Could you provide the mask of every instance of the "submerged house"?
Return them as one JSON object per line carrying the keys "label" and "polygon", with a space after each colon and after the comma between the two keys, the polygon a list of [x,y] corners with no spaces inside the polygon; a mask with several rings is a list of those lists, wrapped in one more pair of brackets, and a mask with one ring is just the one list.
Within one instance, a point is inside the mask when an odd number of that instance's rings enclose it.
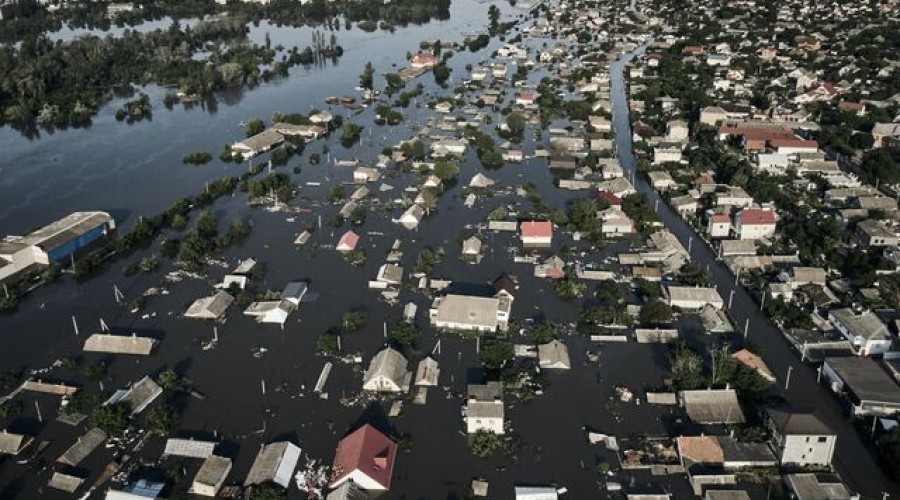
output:
{"label": "submerged house", "polygon": [[219,291],[214,295],[197,299],[192,303],[184,314],[186,318],[217,320],[223,316],[228,308],[234,301],[234,297],[223,291]]}
{"label": "submerged house", "polygon": [[363,390],[374,392],[397,393],[406,391],[409,387],[412,376],[411,372],[407,370],[408,361],[400,352],[390,347],[386,347],[375,355],[371,361],[368,370],[364,373]]}
{"label": "submerged house", "polygon": [[245,161],[267,151],[284,142],[285,139],[283,135],[272,129],[267,129],[260,133],[238,142],[232,144],[231,151],[235,154],[240,155]]}
{"label": "submerged house", "polygon": [[508,325],[513,297],[498,293],[491,297],[485,297],[469,295],[448,294],[434,299],[430,311],[430,318],[432,326],[442,329],[474,331],[484,332],[505,331]]}
{"label": "submerged house", "polygon": [[288,441],[282,441],[263,446],[256,457],[244,483],[245,486],[272,482],[286,488],[289,486],[295,468],[299,460],[301,451],[299,447]]}

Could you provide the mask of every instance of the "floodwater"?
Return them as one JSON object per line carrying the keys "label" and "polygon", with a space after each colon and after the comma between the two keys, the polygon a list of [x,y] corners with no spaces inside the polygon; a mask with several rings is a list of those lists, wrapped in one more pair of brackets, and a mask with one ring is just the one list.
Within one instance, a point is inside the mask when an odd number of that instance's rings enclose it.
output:
{"label": "floodwater", "polygon": [[[567,337],[573,370],[550,375],[546,394],[526,403],[509,399],[507,417],[523,445],[513,455],[475,460],[468,451],[460,412],[466,383],[478,363],[475,341],[435,335],[426,329],[429,297],[405,288],[396,306],[377,300],[377,292],[367,289],[395,238],[402,238],[403,266],[410,272],[421,247],[443,248],[447,253],[431,276],[483,284],[505,271],[517,276],[520,284],[512,314],[521,324],[528,319],[573,323],[582,304],[556,299],[549,281],[533,278],[531,265],[514,264],[509,249],[518,245],[511,235],[482,233],[488,253],[477,266],[461,263],[459,239],[477,232],[465,225],[479,223],[494,207],[513,204],[527,210],[530,203],[500,188],[480,198],[474,209],[463,208],[464,187],[479,168],[471,152],[456,183],[442,196],[437,211],[414,232],[390,223],[391,211],[371,206],[367,222],[358,231],[369,261],[353,269],[330,248],[348,227],[333,230],[327,224],[340,207],[320,204],[335,183],[351,179],[351,168],[331,165],[310,166],[302,156],[280,171],[301,165],[299,204],[313,206],[312,213],[286,214],[248,208],[243,193],[218,201],[212,209],[221,222],[239,216],[254,224],[249,240],[224,252],[231,266],[240,258],[253,257],[266,265],[266,278],[256,288],[279,290],[290,280],[308,280],[317,301],[301,305],[285,326],[259,325],[232,309],[218,330],[219,346],[204,352],[199,344],[213,336],[213,325],[179,317],[193,298],[210,293],[227,269],[211,267],[209,280],[189,279],[171,287],[170,294],[148,298],[145,308],[135,315],[115,303],[112,287],[118,286],[128,303],[159,282],[171,265],[149,275],[123,277],[122,268],[149,252],[159,252],[158,243],[110,266],[104,273],[78,286],[66,278],[25,299],[18,314],[0,319],[5,346],[0,352],[0,368],[43,367],[66,355],[79,354],[85,335],[98,331],[101,318],[116,333],[152,336],[162,341],[157,351],[148,358],[83,356],[83,365],[105,359],[111,364],[103,385],[104,393],[170,367],[189,379],[207,398],[181,400],[183,412],[175,436],[220,437],[220,452],[236,460],[227,484],[243,481],[260,444],[289,437],[309,456],[330,463],[338,439],[360,420],[380,422],[410,437],[409,448],[398,455],[390,498],[463,498],[474,476],[490,480],[490,498],[512,498],[513,484],[553,484],[570,489],[569,498],[604,498],[595,465],[616,458],[587,443],[584,427],[621,436],[667,434],[681,425],[670,409],[621,404],[618,419],[605,405],[619,384],[635,390],[661,385],[667,363],[665,346],[626,344],[599,347],[579,337]],[[341,31],[338,36],[346,54],[335,67],[293,70],[291,78],[250,91],[232,101],[221,100],[215,112],[158,110],[152,122],[124,125],[113,120],[114,102],[103,109],[90,129],[61,131],[30,142],[9,129],[0,130],[0,143],[5,151],[0,188],[0,232],[19,232],[75,209],[105,209],[127,224],[138,215],[156,213],[181,196],[195,194],[207,179],[239,173],[246,165],[183,166],[180,157],[197,148],[216,152],[242,134],[238,121],[323,106],[324,96],[350,94],[366,61],[372,61],[380,75],[426,39],[459,39],[458,33],[485,22],[487,5],[464,1],[453,3],[451,21],[398,30],[394,35]],[[344,311],[366,309],[370,319],[362,331],[343,336],[343,351],[362,355],[364,367],[384,342],[382,324],[395,325],[408,301],[419,304],[417,323],[424,331],[418,351],[410,352],[410,369],[440,341],[441,387],[431,389],[425,407],[405,403],[402,417],[386,421],[387,405],[345,407],[338,400],[360,393],[361,367],[337,363],[325,387],[329,400],[310,394],[325,360],[314,353],[317,335],[339,324]],[[0,498],[44,498],[69,498],[45,486],[52,472],[48,466],[82,432],[54,420],[58,401],[40,397],[41,423],[32,397],[24,397],[24,412],[6,427],[41,434],[38,439],[51,441],[41,457],[24,466],[8,460],[0,466]],[[403,112],[415,126],[379,127],[371,124],[371,107],[353,119],[366,126],[361,144],[347,151],[333,137],[326,142],[334,157],[371,160],[378,151],[417,130],[426,112],[412,108]],[[585,194],[557,190],[543,160],[531,160],[485,173],[505,188],[532,181],[548,206],[562,209],[568,200]],[[497,40],[478,54],[462,52],[450,59],[454,80],[463,77],[465,64],[480,62],[500,45]],[[100,449],[81,464],[90,484],[111,457],[110,450]],[[326,223],[303,249],[295,249],[290,242],[320,213]],[[376,195],[382,205],[401,196],[402,187],[417,182],[413,173],[384,180],[396,190]],[[58,369],[50,377],[80,384],[88,391],[100,391],[99,383],[87,381],[80,372]],[[583,260],[597,262],[628,247],[628,241],[598,249]],[[162,440],[151,440],[140,456],[152,460],[159,456]],[[427,92],[418,101],[423,102],[435,91],[431,75],[423,76]],[[600,364],[587,362],[586,351],[601,352]],[[188,482],[200,463],[185,461]],[[307,147],[307,153],[322,150],[322,142]],[[532,152],[534,137],[529,130],[526,143]],[[322,187],[306,187],[306,181],[322,181]],[[72,330],[73,315],[79,326],[80,337]],[[250,354],[262,348],[268,351],[258,358]],[[616,480],[635,481],[624,474]]]}

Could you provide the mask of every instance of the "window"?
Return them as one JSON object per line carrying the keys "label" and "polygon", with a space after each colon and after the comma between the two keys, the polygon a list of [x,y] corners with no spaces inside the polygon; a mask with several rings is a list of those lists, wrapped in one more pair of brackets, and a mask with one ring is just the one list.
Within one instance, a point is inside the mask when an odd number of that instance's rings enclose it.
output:
{"label": "window", "polygon": [[825,443],[828,441],[828,437],[826,436],[821,436],[817,438],[818,443]]}

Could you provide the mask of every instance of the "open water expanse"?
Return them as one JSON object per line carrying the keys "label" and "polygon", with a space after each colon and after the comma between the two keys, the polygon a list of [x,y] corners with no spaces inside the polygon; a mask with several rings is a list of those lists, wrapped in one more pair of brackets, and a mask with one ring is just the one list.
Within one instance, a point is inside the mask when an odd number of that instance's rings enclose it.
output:
{"label": "open water expanse", "polygon": [[[177,435],[221,438],[220,452],[236,461],[227,485],[243,481],[260,444],[289,437],[309,456],[330,464],[339,437],[363,418],[385,423],[410,439],[398,457],[390,498],[449,499],[465,497],[472,477],[482,476],[490,480],[490,498],[513,498],[513,484],[555,484],[569,489],[571,499],[604,497],[595,465],[616,459],[586,440],[585,427],[619,436],[662,435],[682,426],[669,409],[623,404],[607,407],[616,386],[627,386],[640,396],[642,388],[660,386],[668,364],[665,346],[628,343],[600,347],[576,336],[566,337],[573,365],[571,372],[549,375],[546,393],[529,402],[512,401],[506,415],[522,445],[514,455],[479,460],[470,455],[460,412],[467,381],[474,377],[478,363],[475,341],[446,335],[440,339],[441,387],[430,389],[426,406],[412,406],[407,398],[401,417],[388,420],[384,415],[390,403],[341,404],[361,392],[361,367],[337,362],[325,387],[329,400],[311,393],[325,359],[315,354],[316,337],[339,324],[344,311],[363,308],[370,315],[365,329],[342,338],[345,352],[360,352],[364,366],[384,343],[382,324],[395,325],[406,302],[419,304],[417,323],[424,332],[419,351],[410,353],[410,370],[440,340],[427,327],[430,296],[405,288],[396,304],[387,304],[367,288],[396,238],[402,238],[403,266],[410,272],[421,247],[442,248],[447,252],[431,276],[463,282],[487,283],[505,270],[520,280],[512,314],[520,324],[530,319],[574,323],[582,303],[557,300],[549,281],[532,278],[532,265],[514,264],[509,250],[520,243],[511,235],[483,233],[487,253],[477,266],[461,262],[459,239],[475,233],[489,211],[503,204],[527,210],[531,205],[509,188],[531,181],[549,207],[563,208],[567,200],[580,195],[556,189],[543,159],[484,172],[498,183],[493,196],[481,196],[473,209],[463,207],[463,187],[480,168],[471,152],[458,180],[442,197],[438,209],[414,233],[390,222],[392,211],[376,206],[402,196],[402,188],[417,182],[414,173],[382,180],[396,188],[367,202],[368,220],[358,231],[369,261],[363,267],[351,267],[331,247],[348,226],[334,231],[326,224],[340,208],[324,202],[334,184],[351,180],[352,167],[307,164],[306,156],[327,144],[334,158],[372,161],[378,152],[419,130],[430,111],[414,108],[403,110],[407,122],[394,128],[373,125],[371,107],[351,119],[365,126],[361,144],[345,150],[335,137],[314,143],[280,172],[301,166],[302,174],[292,176],[302,189],[294,204],[310,210],[288,215],[248,207],[244,192],[218,201],[211,208],[221,223],[237,216],[253,224],[250,238],[224,253],[230,268],[241,258],[254,257],[266,266],[266,279],[257,288],[279,290],[290,280],[307,280],[318,300],[300,306],[283,328],[257,324],[233,308],[218,329],[220,341],[215,350],[203,351],[199,345],[213,336],[212,324],[179,317],[193,299],[207,294],[229,269],[211,266],[209,280],[188,279],[171,287],[169,294],[150,297],[141,313],[134,314],[114,301],[113,286],[120,288],[127,303],[160,282],[171,263],[155,274],[124,277],[122,267],[151,252],[159,253],[158,242],[107,267],[104,273],[78,285],[67,277],[23,299],[17,314],[0,318],[0,370],[47,366],[64,355],[80,355],[85,336],[99,330],[101,318],[116,333],[156,337],[162,343],[151,357],[84,355],[83,365],[106,359],[111,365],[103,384],[104,394],[170,367],[188,378],[206,399],[185,398]],[[162,108],[160,89],[147,89],[156,105],[152,121],[126,125],[113,119],[118,100],[103,107],[90,128],[45,133],[31,141],[10,128],[0,129],[0,233],[19,234],[76,210],[106,210],[126,229],[138,216],[158,213],[180,197],[195,195],[207,180],[241,173],[248,164],[185,166],[180,159],[187,152],[205,149],[215,154],[242,136],[241,120],[324,107],[328,95],[352,95],[365,62],[372,61],[379,76],[405,65],[405,54],[425,39],[461,40],[463,32],[480,30],[486,25],[488,4],[454,0],[450,20],[385,32],[339,31],[337,37],[346,52],[336,65],[292,70],[290,77],[249,91],[217,96],[217,104],[191,110]],[[24,465],[9,459],[0,464],[0,498],[71,498],[47,487],[51,463],[84,431],[55,421],[58,398],[20,396],[26,404],[22,414],[6,425],[12,431],[27,431],[50,443],[40,456]],[[450,60],[453,80],[464,78],[466,64],[482,62],[501,43],[495,39],[479,53],[460,52]],[[268,27],[274,44],[307,46],[311,30]],[[91,485],[112,455],[103,447],[81,464]],[[55,369],[49,377],[100,391],[99,383],[87,381],[78,370]],[[321,214],[325,224],[302,249],[291,245],[296,235]],[[595,263],[629,247],[622,241],[583,257]],[[149,440],[140,457],[158,458],[163,440]],[[424,103],[436,90],[430,73],[407,85],[425,83]],[[532,155],[536,138],[529,130],[524,150]],[[616,480],[631,484],[646,480],[622,473]],[[200,463],[185,461],[188,482]],[[602,352],[599,364],[587,360],[586,352]],[[503,2],[498,4],[508,16],[519,14]],[[44,420],[40,423],[33,398],[38,401]],[[72,317],[79,323],[80,337],[73,332]],[[294,486],[290,496],[302,497]]]}

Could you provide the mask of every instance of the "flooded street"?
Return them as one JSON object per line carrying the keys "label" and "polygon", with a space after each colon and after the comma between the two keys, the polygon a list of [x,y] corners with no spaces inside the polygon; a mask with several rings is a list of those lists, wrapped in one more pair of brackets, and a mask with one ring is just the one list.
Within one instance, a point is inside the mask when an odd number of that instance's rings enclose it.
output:
{"label": "flooded street", "polygon": [[[585,428],[619,436],[670,434],[681,425],[670,410],[621,403],[613,413],[608,403],[618,385],[638,390],[662,385],[668,363],[666,346],[628,343],[599,346],[578,335],[564,338],[572,358],[571,371],[549,375],[547,393],[530,401],[509,400],[507,416],[521,445],[513,455],[477,460],[468,449],[461,412],[467,384],[479,363],[475,340],[433,333],[427,322],[430,300],[409,277],[395,305],[384,302],[369,286],[396,239],[401,239],[405,273],[411,272],[422,247],[446,251],[430,276],[483,285],[506,271],[519,279],[512,316],[521,324],[532,319],[572,324],[583,304],[558,299],[550,281],[533,277],[531,264],[515,264],[510,250],[520,245],[515,235],[476,229],[493,209],[505,205],[528,211],[532,205],[513,190],[529,181],[551,209],[564,209],[568,201],[586,194],[557,189],[543,158],[484,172],[472,152],[462,164],[459,179],[441,197],[436,211],[413,232],[391,222],[396,213],[386,207],[417,179],[413,173],[381,179],[395,188],[366,202],[367,222],[356,230],[368,262],[353,268],[331,247],[349,226],[333,229],[327,223],[341,208],[326,201],[333,185],[351,181],[353,167],[308,164],[307,157],[327,145],[332,158],[372,161],[379,152],[418,131],[431,112],[423,107],[402,109],[407,121],[396,127],[374,125],[372,106],[356,115],[331,107],[364,127],[361,144],[346,150],[335,136],[311,144],[280,173],[302,168],[292,179],[302,188],[294,203],[312,210],[289,214],[248,207],[244,192],[218,201],[211,208],[220,223],[238,216],[254,226],[250,238],[223,253],[229,268],[210,267],[208,279],[188,279],[171,287],[170,294],[151,296],[137,315],[115,302],[114,286],[124,294],[124,304],[138,298],[173,267],[168,261],[156,273],[124,277],[123,267],[158,249],[158,243],[113,263],[101,274],[78,286],[68,277],[22,300],[18,314],[0,317],[0,330],[6,344],[0,352],[0,370],[48,366],[64,356],[79,354],[86,335],[100,331],[101,319],[117,334],[147,336],[161,340],[156,352],[147,358],[85,354],[82,366],[104,359],[110,366],[102,384],[89,381],[80,370],[55,369],[53,376],[105,394],[168,367],[184,375],[205,398],[184,398],[176,436],[223,440],[220,450],[236,461],[227,485],[243,480],[260,445],[285,438],[297,443],[306,455],[330,464],[338,440],[358,421],[385,421],[390,402],[344,406],[340,400],[360,394],[362,370],[385,343],[383,324],[396,325],[407,302],[418,304],[417,326],[423,332],[418,351],[410,353],[410,369],[440,341],[441,385],[430,389],[426,406],[414,406],[406,399],[401,416],[388,422],[398,434],[410,436],[398,456],[389,498],[464,498],[474,476],[490,480],[491,498],[512,498],[515,484],[555,484],[569,489],[569,498],[602,498],[596,465],[616,458],[587,441]],[[266,120],[275,112],[302,112],[325,107],[325,96],[352,94],[365,63],[372,61],[378,77],[405,64],[405,54],[426,39],[460,40],[460,33],[484,27],[487,5],[465,0],[452,2],[450,20],[385,32],[339,31],[336,36],[346,52],[337,64],[319,68],[295,68],[289,77],[234,96],[219,96],[216,108],[167,111],[161,107],[162,89],[148,89],[157,109],[152,121],[128,125],[113,120],[116,100],[103,108],[89,129],[60,131],[29,141],[10,128],[0,129],[0,144],[6,153],[0,167],[0,233],[18,233],[74,210],[107,210],[126,228],[139,216],[158,213],[178,198],[196,194],[207,180],[243,172],[247,164],[187,166],[180,161],[183,154],[204,148],[217,155],[224,145],[244,136],[240,122],[257,116]],[[200,347],[213,337],[213,324],[180,317],[192,300],[207,293],[237,261],[251,256],[266,266],[265,280],[256,289],[280,291],[288,281],[306,280],[317,300],[302,304],[283,327],[261,324],[233,309],[217,328],[219,343],[212,351]],[[326,360],[315,353],[318,335],[340,325],[343,313],[357,308],[369,313],[365,328],[342,336],[343,352],[360,354],[363,365],[335,362],[322,399],[311,391]],[[42,457],[56,457],[71,444],[79,432],[55,419],[58,399],[30,397],[15,424],[50,441]],[[0,498],[28,498],[27,493],[42,490],[41,498],[71,498],[45,486],[51,472],[43,458],[26,465],[0,465]],[[501,45],[496,38],[478,54],[460,50],[450,60],[453,81],[466,77],[466,64],[478,64]],[[493,178],[501,188],[481,195],[473,208],[463,206],[468,181],[479,171]],[[489,250],[479,265],[462,262],[459,241],[478,232]],[[273,42],[307,45],[310,31],[268,27]],[[110,458],[109,450],[97,451],[82,464],[92,482]],[[630,247],[627,240],[596,249],[582,260],[597,263]],[[291,243],[308,224],[318,224],[319,214],[324,222],[304,248]],[[406,86],[423,83],[426,93],[416,100],[420,106],[439,90],[428,73]],[[158,457],[164,440],[151,438],[142,456]],[[539,142],[529,126],[524,146],[529,155]],[[622,88],[622,66],[617,62],[612,72],[613,88]],[[587,352],[601,352],[599,364],[588,360]],[[535,70],[528,81],[535,84],[542,75]],[[192,464],[186,475],[188,481],[198,464]],[[289,497],[302,498],[295,486]]]}

